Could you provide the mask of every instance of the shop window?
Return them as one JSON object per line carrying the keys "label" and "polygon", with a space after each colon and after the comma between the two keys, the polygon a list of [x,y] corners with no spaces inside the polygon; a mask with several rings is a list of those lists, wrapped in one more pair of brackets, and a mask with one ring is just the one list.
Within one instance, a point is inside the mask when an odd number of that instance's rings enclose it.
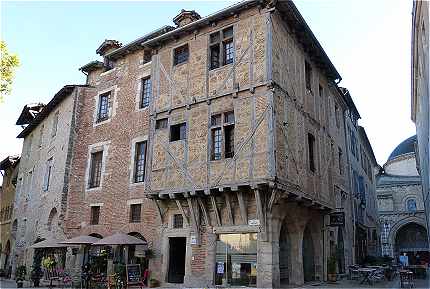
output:
{"label": "shop window", "polygon": [[184,45],[174,49],[174,65],[177,65],[188,61],[189,55],[189,51],[188,44],[186,44]]}
{"label": "shop window", "polygon": [[130,206],[130,222],[133,223],[137,223],[141,221],[141,204],[133,204],[131,205]]}
{"label": "shop window", "polygon": [[100,212],[100,206],[91,206],[91,214],[90,223],[91,225],[95,225],[99,224]]}
{"label": "shop window", "polygon": [[234,62],[234,52],[233,31],[233,27],[229,27],[219,31],[215,32],[210,35],[210,50],[209,48],[210,54],[209,58],[210,60],[210,69],[214,69],[224,65],[226,65]]}
{"label": "shop window", "polygon": [[181,124],[176,124],[171,126],[170,129],[170,140],[171,142],[181,140],[185,140],[186,138],[186,123],[179,123]]}
{"label": "shop window", "polygon": [[257,283],[257,233],[249,233],[247,234],[222,234],[217,236],[216,249],[215,283],[215,285],[230,286],[255,286]]}
{"label": "shop window", "polygon": [[150,77],[146,77],[141,80],[141,93],[140,104],[140,108],[144,108],[149,106],[151,95],[151,79]]}
{"label": "shop window", "polygon": [[183,218],[182,214],[177,214],[173,215],[173,228],[183,228]]}
{"label": "shop window", "polygon": [[156,120],[156,127],[157,131],[159,129],[163,129],[167,128],[168,123],[168,119],[166,118],[162,119]]}
{"label": "shop window", "polygon": [[93,188],[101,186],[100,185],[101,177],[102,165],[103,151],[99,151],[91,154],[90,168],[89,183],[89,188]]}
{"label": "shop window", "polygon": [[142,141],[144,142],[140,142],[136,143],[135,152],[135,158],[134,163],[135,161],[134,169],[135,167],[134,177],[134,181],[135,183],[144,182],[145,174],[146,155],[147,145],[147,141]]}
{"label": "shop window", "polygon": [[316,168],[315,161],[315,137],[310,133],[308,133],[308,150],[309,164],[309,168],[311,172],[315,172]]}
{"label": "shop window", "polygon": [[111,92],[108,92],[104,93],[99,96],[98,111],[97,118],[97,122],[101,122],[107,120],[109,117],[109,108],[110,104]]}
{"label": "shop window", "polygon": [[51,180],[51,176],[53,164],[53,158],[49,158],[46,164],[45,174],[44,176],[43,189],[44,191],[48,191],[49,189],[49,185]]}
{"label": "shop window", "polygon": [[305,61],[305,81],[306,89],[311,92],[312,90],[312,68],[309,62]]}
{"label": "shop window", "polygon": [[211,118],[211,142],[212,140],[211,149],[211,160],[219,160],[223,157],[228,158],[232,158],[234,155],[234,128],[235,120],[233,112],[225,112],[227,113],[213,115]]}

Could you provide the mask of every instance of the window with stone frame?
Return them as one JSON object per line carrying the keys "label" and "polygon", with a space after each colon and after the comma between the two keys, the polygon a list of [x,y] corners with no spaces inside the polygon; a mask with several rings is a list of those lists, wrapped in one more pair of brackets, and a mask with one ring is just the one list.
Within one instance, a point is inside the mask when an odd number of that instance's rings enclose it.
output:
{"label": "window with stone frame", "polygon": [[222,158],[232,158],[234,155],[234,129],[235,123],[234,112],[229,111],[229,112],[215,114],[211,116],[211,160],[219,160]]}
{"label": "window with stone frame", "polygon": [[106,120],[109,119],[109,113],[111,97],[111,91],[99,95],[98,107],[97,118],[97,122],[101,122]]}
{"label": "window with stone frame", "polygon": [[173,217],[173,225],[172,227],[177,229],[178,228],[182,228],[184,227],[183,222],[183,218],[182,214],[174,214]]}
{"label": "window with stone frame", "polygon": [[307,61],[305,61],[305,85],[307,90],[311,92],[312,92],[312,68],[309,62]]}
{"label": "window with stone frame", "polygon": [[130,207],[130,223],[136,223],[141,222],[141,204],[131,204]]}
{"label": "window with stone frame", "polygon": [[209,39],[210,43],[209,56],[210,64],[209,69],[215,69],[221,66],[229,64],[234,62],[235,52],[234,47],[233,26],[231,26],[219,31],[210,34]]}
{"label": "window with stone frame", "polygon": [[91,225],[95,225],[99,224],[100,214],[100,206],[91,206],[91,210],[90,223]]}
{"label": "window with stone frame", "polygon": [[309,165],[309,169],[311,172],[315,172],[316,171],[315,150],[315,138],[312,133],[308,133],[308,138],[307,136],[308,144],[308,155],[309,161],[308,159]]}
{"label": "window with stone frame", "polygon": [[55,137],[57,132],[58,123],[59,119],[59,111],[57,111],[54,116],[52,127],[51,133],[51,137]]}
{"label": "window with stone frame", "polygon": [[138,107],[143,108],[148,107],[150,102],[151,96],[151,79],[150,77],[146,77],[141,80],[141,87],[140,106]]}
{"label": "window with stone frame", "polygon": [[189,57],[189,49],[188,44],[184,44],[186,45],[183,45],[174,49],[174,65],[176,65],[187,62]]}
{"label": "window with stone frame", "polygon": [[137,142],[135,146],[134,170],[134,181],[135,183],[144,182],[145,177],[145,173],[146,157],[147,144],[146,140],[141,142]]}
{"label": "window with stone frame", "polygon": [[53,159],[51,156],[46,163],[45,173],[43,183],[43,191],[48,191],[51,179],[52,170],[53,164]]}
{"label": "window with stone frame", "polygon": [[341,148],[339,146],[338,148],[338,163],[339,175],[342,175],[343,173],[343,153]]}
{"label": "window with stone frame", "polygon": [[406,206],[407,212],[411,213],[415,213],[417,211],[417,207],[416,200],[414,199],[408,199],[406,203]]}
{"label": "window with stone frame", "polygon": [[88,187],[91,188],[95,188],[100,186],[101,178],[102,167],[103,151],[99,151],[97,152],[91,153],[90,167],[89,176]]}

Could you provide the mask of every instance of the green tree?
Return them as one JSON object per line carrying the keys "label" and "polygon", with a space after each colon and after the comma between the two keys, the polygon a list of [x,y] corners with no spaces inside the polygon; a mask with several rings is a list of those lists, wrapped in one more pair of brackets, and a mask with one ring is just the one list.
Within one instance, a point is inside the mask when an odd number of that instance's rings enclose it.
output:
{"label": "green tree", "polygon": [[19,59],[17,55],[9,53],[6,43],[2,40],[0,41],[1,73],[1,77],[0,82],[1,80],[0,95],[0,104],[3,100],[3,98],[11,93],[13,78],[14,78],[15,70],[19,65]]}

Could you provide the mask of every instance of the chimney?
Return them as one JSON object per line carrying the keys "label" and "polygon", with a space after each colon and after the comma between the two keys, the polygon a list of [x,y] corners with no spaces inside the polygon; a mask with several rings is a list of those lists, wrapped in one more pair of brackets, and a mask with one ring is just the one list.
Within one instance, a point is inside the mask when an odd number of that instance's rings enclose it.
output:
{"label": "chimney", "polygon": [[100,55],[101,56],[103,56],[112,51],[116,49],[121,47],[122,45],[121,43],[115,40],[109,40],[107,39],[97,48],[96,53]]}
{"label": "chimney", "polygon": [[202,17],[194,10],[188,10],[182,9],[180,13],[176,16],[173,19],[173,21],[177,27],[181,27],[195,21],[200,19]]}

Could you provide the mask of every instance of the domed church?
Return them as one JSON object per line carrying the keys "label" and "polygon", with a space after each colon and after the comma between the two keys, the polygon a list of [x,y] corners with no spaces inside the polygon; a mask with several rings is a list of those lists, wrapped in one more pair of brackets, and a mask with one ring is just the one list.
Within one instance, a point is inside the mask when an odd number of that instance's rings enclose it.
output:
{"label": "domed church", "polygon": [[416,264],[429,263],[429,247],[426,228],[421,182],[416,166],[415,152],[416,136],[412,136],[399,144],[390,155],[386,163],[384,164],[376,178],[376,187],[378,207],[381,230],[382,255],[387,255],[398,259],[399,255],[407,254],[409,258],[409,264]]}

